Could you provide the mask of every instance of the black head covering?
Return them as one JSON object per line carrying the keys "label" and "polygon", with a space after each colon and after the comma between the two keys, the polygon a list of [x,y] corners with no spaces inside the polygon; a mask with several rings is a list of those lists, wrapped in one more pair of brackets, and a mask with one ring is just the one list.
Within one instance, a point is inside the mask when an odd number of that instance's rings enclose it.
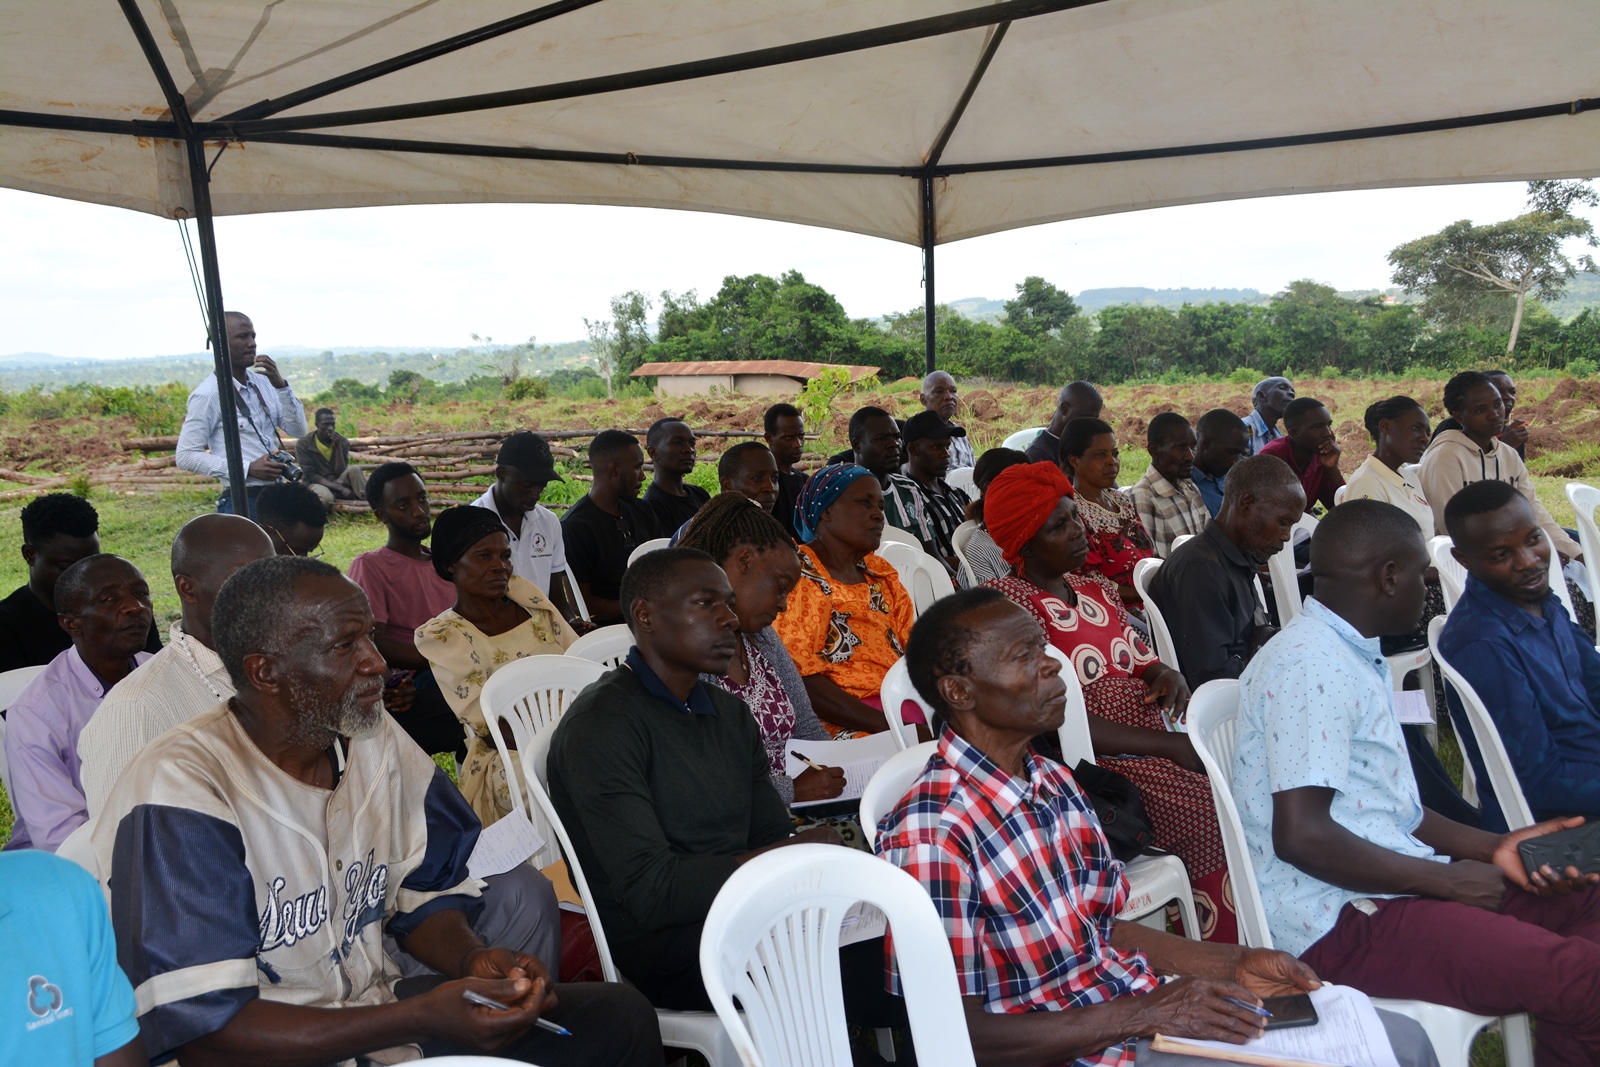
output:
{"label": "black head covering", "polygon": [[431,538],[432,566],[443,580],[452,581],[449,570],[475,543],[492,534],[498,532],[509,534],[497,514],[492,510],[477,506],[466,505],[447,508],[434,519]]}

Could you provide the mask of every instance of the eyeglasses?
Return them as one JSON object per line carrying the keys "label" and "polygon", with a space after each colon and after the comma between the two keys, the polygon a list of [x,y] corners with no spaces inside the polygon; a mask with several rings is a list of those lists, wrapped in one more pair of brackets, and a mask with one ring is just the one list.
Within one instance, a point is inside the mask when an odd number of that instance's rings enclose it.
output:
{"label": "eyeglasses", "polygon": [[324,549],[320,544],[309,552],[304,553],[298,552],[281,531],[270,525],[265,525],[264,528],[273,534],[289,551],[293,556],[314,559],[323,559],[325,554]]}

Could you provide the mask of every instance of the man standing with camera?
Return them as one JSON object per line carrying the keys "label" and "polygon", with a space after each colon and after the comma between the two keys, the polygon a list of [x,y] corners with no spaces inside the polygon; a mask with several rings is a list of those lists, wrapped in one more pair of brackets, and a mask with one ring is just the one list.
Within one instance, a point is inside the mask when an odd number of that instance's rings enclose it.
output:
{"label": "man standing with camera", "polygon": [[[256,333],[249,317],[239,312],[226,312],[225,323],[238,419],[241,457],[246,469],[247,514],[254,520],[256,499],[261,489],[278,481],[300,479],[301,471],[278,441],[278,428],[297,438],[308,432],[303,406],[271,357],[256,352]],[[216,511],[229,514],[238,511],[231,498],[216,375],[208,375],[189,395],[185,419],[176,446],[176,466],[219,479],[223,488]]]}

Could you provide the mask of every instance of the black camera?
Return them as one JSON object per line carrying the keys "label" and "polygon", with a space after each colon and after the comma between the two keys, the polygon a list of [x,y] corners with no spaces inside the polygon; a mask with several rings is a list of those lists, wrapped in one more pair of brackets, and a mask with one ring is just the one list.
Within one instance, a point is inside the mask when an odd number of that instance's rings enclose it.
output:
{"label": "black camera", "polygon": [[284,469],[280,476],[285,480],[291,482],[299,482],[304,476],[303,470],[295,463],[292,455],[283,449],[271,454],[268,458],[282,465]]}

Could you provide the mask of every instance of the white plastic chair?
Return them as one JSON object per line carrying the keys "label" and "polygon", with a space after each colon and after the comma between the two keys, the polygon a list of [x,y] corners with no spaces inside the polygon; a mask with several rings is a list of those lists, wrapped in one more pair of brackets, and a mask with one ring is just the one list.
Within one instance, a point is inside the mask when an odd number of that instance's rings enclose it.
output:
{"label": "white plastic chair", "polygon": [[946,484],[952,488],[961,489],[967,496],[969,500],[977,498],[981,495],[974,484],[974,467],[960,467],[949,470],[945,477]]}
{"label": "white plastic chair", "polygon": [[670,547],[670,537],[662,537],[648,540],[637,545],[630,554],[627,561],[630,566],[642,556],[650,552]]}
{"label": "white plastic chair", "polygon": [[880,689],[880,698],[889,730],[899,749],[904,750],[914,747],[918,744],[913,725],[904,721],[902,714],[903,703],[908,700],[915,702],[922,710],[925,723],[932,723],[932,709],[916,690],[911,682],[905,660],[901,658],[887,671]]}
{"label": "white plastic chair", "polygon": [[565,655],[583,658],[610,668],[618,667],[634,644],[632,633],[625,624],[614,624],[598,628],[580,637],[566,650]]}
{"label": "white plastic chair", "polygon": [[[1431,652],[1444,675],[1447,687],[1454,690],[1462,707],[1483,761],[1489,782],[1510,830],[1517,830],[1533,825],[1535,820],[1495,723],[1475,690],[1442,655],[1439,649],[1439,639],[1448,618],[1441,616],[1430,621],[1428,635]],[[1463,763],[1471,765],[1463,751]]]}
{"label": "white plastic chair", "polygon": [[1566,494],[1573,507],[1575,513],[1580,546],[1583,551],[1587,581],[1587,593],[1591,605],[1600,604],[1600,527],[1595,520],[1595,511],[1600,505],[1600,489],[1581,482],[1568,482],[1565,488]]}
{"label": "white plastic chair", "polygon": [[579,613],[579,617],[586,621],[590,620],[591,616],[577,580],[570,572],[565,572],[565,583],[573,604]]}
{"label": "white plastic chair", "polygon": [[1149,593],[1148,588],[1150,583],[1163,561],[1159,558],[1151,557],[1137,561],[1133,571],[1133,584],[1141,600],[1156,648],[1157,653],[1162,662],[1174,670],[1181,671],[1173,638],[1160,609]]}
{"label": "white plastic chair", "polygon": [[1047,427],[1040,426],[1017,431],[1008,436],[1002,443],[1002,447],[1024,452]]}
{"label": "white plastic chair", "polygon": [[[1208,773],[1233,887],[1237,921],[1242,943],[1250,947],[1273,948],[1266,909],[1255,874],[1231,786],[1237,743],[1238,716],[1240,708],[1239,685],[1236,680],[1216,680],[1203,684],[1191,697],[1188,716],[1189,736]],[[1496,1019],[1421,1001],[1373,999],[1375,1006],[1410,1017],[1424,1027],[1442,1067],[1469,1067],[1471,1045],[1476,1034]],[[1532,1067],[1531,1035],[1526,1014],[1502,1019],[1508,1067]]]}
{"label": "white plastic chair", "polygon": [[580,692],[602,676],[607,668],[596,662],[571,655],[539,655],[517,660],[498,669],[483,686],[479,702],[491,737],[499,753],[508,778],[513,808],[523,812],[547,844],[534,856],[534,866],[544,868],[560,857],[554,853],[552,829],[540,809],[525,800],[526,782],[519,788],[516,782],[516,758],[498,726],[502,718],[510,725],[517,752],[522,751],[536,736],[548,734]]}
{"label": "white plastic chair", "polygon": [[[1301,611],[1302,601],[1297,578],[1297,569],[1294,556],[1295,539],[1293,535],[1269,560],[1269,572],[1273,585],[1273,596],[1277,607],[1280,626],[1286,626]],[[1310,514],[1305,514],[1297,522],[1293,530],[1313,534],[1318,520]]]}
{"label": "white plastic chair", "polygon": [[943,564],[916,546],[885,542],[880,546],[878,554],[895,568],[901,582],[911,596],[916,618],[937,600],[954,593],[954,585]]}
{"label": "white plastic chair", "polygon": [[969,519],[960,524],[952,533],[951,538],[952,546],[957,558],[960,569],[966,576],[967,581],[972,581],[972,571],[965,553],[966,547],[978,527],[978,522]]}
{"label": "white plastic chair", "polygon": [[[1293,536],[1269,561],[1269,570],[1273,584],[1273,596],[1277,606],[1280,625],[1285,627],[1299,613],[1303,605],[1298,582],[1293,551],[1294,540]],[[1385,657],[1390,666],[1393,690],[1402,690],[1407,674],[1419,671],[1419,686],[1433,707],[1433,680],[1431,658],[1427,649],[1418,649]],[[1297,523],[1295,528],[1314,535],[1317,519],[1307,513]],[[1433,708],[1436,718],[1438,708]]]}
{"label": "white plastic chair", "polygon": [[906,544],[921,549],[921,543],[912,533],[896,526],[886,524],[881,534],[880,541],[880,553],[882,547],[892,543]]}
{"label": "white plastic chair", "polygon": [[[605,981],[620,982],[598,911],[587,904],[593,897],[581,864],[565,828],[548,794],[547,760],[552,735],[560,712],[554,716],[531,725],[529,735],[518,745],[523,778],[534,808],[541,817],[538,821],[551,830],[546,839],[557,842],[575,887],[586,904],[586,913]],[[740,1057],[717,1014],[657,1008],[656,1012],[664,1046],[697,1051],[707,1059],[711,1067],[740,1067]],[[529,658],[563,660],[585,667],[593,667],[597,679],[603,668],[569,655]],[[491,684],[499,677],[498,673],[490,678]]]}
{"label": "white plastic chair", "polygon": [[1175,536],[1171,543],[1173,549],[1177,548],[1197,535],[1193,534],[1183,534]]}
{"label": "white plastic chair", "polygon": [[1439,575],[1446,612],[1452,611],[1464,593],[1466,570],[1452,555],[1453,542],[1449,536],[1439,535],[1428,540],[1429,555]]}
{"label": "white plastic chair", "polygon": [[884,912],[894,933],[894,949],[913,1040],[925,1059],[949,1067],[976,1067],[945,927],[923,887],[903,870],[856,850],[820,844],[792,845],[757,857],[739,868],[721,888],[706,918],[700,944],[701,975],[712,1003],[745,1067],[804,1067],[852,1063],[837,947],[843,918],[852,906],[863,901]]}
{"label": "white plastic chair", "polygon": [[[28,684],[47,668],[48,664],[16,668],[0,674],[0,711],[6,710]],[[5,719],[0,717],[0,785],[9,789],[8,766],[4,749]]]}
{"label": "white plastic chair", "polygon": [[1345,500],[1348,492],[1349,486],[1346,484],[1336,488],[1334,495],[1334,506],[1336,507],[1342,504]]}

